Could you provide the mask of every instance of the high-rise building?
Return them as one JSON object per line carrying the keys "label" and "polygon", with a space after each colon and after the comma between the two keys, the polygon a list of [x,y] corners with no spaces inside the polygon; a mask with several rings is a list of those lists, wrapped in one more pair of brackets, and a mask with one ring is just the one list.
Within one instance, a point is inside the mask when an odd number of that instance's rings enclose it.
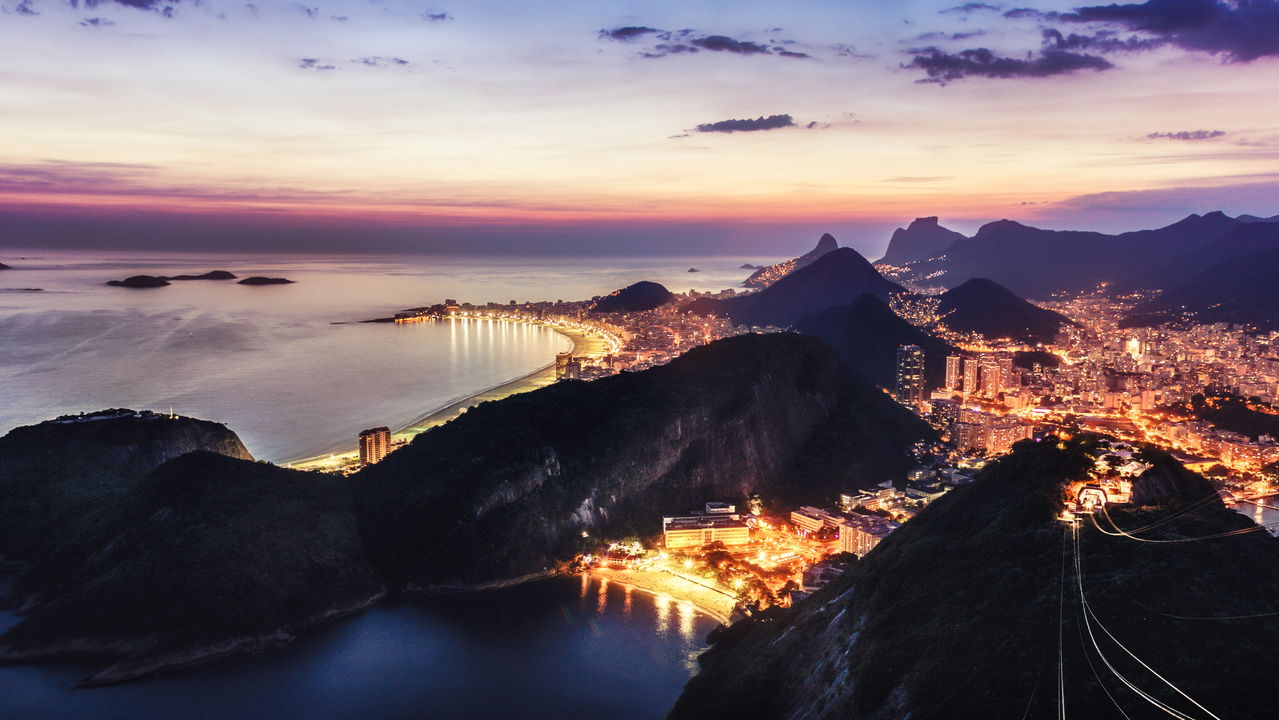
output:
{"label": "high-rise building", "polygon": [[945,389],[951,391],[960,391],[963,374],[962,369],[963,358],[961,356],[953,355],[947,357],[946,362]]}
{"label": "high-rise building", "polygon": [[972,357],[968,357],[963,359],[963,374],[962,381],[964,394],[971,395],[976,393],[979,388],[979,359]]}
{"label": "high-rise building", "polygon": [[896,388],[896,397],[901,402],[918,408],[923,405],[926,385],[924,371],[924,351],[917,345],[905,345],[898,348],[897,357]]}
{"label": "high-rise building", "polygon": [[390,445],[390,432],[388,427],[380,427],[365,430],[359,433],[359,459],[362,464],[367,465],[378,462],[388,454]]}
{"label": "high-rise building", "polygon": [[567,376],[570,364],[574,361],[571,352],[563,352],[556,355],[555,370],[557,379],[563,379]]}

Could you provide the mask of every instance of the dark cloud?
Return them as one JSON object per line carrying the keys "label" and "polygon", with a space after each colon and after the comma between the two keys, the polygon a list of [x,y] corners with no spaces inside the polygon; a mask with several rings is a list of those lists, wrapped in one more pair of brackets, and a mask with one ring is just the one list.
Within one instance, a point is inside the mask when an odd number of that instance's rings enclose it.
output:
{"label": "dark cloud", "polygon": [[971,49],[952,54],[931,48],[925,49],[910,62],[902,67],[924,70],[928,77],[918,82],[943,84],[968,77],[1005,78],[1027,77],[1038,78],[1066,74],[1085,69],[1098,70],[1107,70],[1113,67],[1110,62],[1098,56],[1051,49],[1045,50],[1037,56],[1029,56],[1024,59],[1002,57],[985,48]]}
{"label": "dark cloud", "polygon": [[606,39],[624,42],[629,42],[641,37],[652,34],[658,34],[660,31],[654,28],[642,26],[624,26],[606,30],[599,30],[599,38]]}
{"label": "dark cloud", "polygon": [[1112,31],[1101,31],[1091,34],[1065,34],[1055,29],[1049,28],[1042,31],[1044,46],[1059,50],[1092,51],[1104,53],[1127,52],[1137,52],[1154,49],[1164,44],[1163,40],[1139,37],[1134,35],[1122,38]]}
{"label": "dark cloud", "polygon": [[779,56],[784,57],[797,58],[802,59],[812,57],[806,53],[788,50],[780,47],[772,47],[773,51]]}
{"label": "dark cloud", "polygon": [[693,46],[710,51],[748,55],[753,54],[768,54],[772,51],[767,47],[751,41],[741,41],[724,35],[711,35],[693,38],[689,41]]}
{"label": "dark cloud", "polygon": [[429,11],[422,14],[422,17],[429,22],[444,22],[453,20],[452,16],[446,12],[442,11],[438,12],[433,12]]}
{"label": "dark cloud", "polygon": [[1220,130],[1197,130],[1193,131],[1165,132],[1156,132],[1148,134],[1146,137],[1153,140],[1162,139],[1185,141],[1205,140],[1225,136],[1227,132]]}
{"label": "dark cloud", "polygon": [[96,17],[83,19],[79,24],[82,26],[87,27],[107,27],[115,25],[116,23],[108,19]]}
{"label": "dark cloud", "polygon": [[1132,31],[1147,33],[1185,49],[1223,55],[1233,62],[1245,62],[1268,56],[1279,55],[1279,0],[1235,0],[1229,3],[1218,0],[1149,0],[1140,4],[1093,6],[1076,8],[1074,12],[1059,14],[1060,21],[1115,24]]}
{"label": "dark cloud", "polygon": [[31,5],[32,0],[22,0],[15,8],[15,12],[21,15],[32,16],[36,16],[40,14],[32,8]]}
{"label": "dark cloud", "polygon": [[[763,116],[753,119],[732,119],[709,123],[700,124],[694,129],[700,133],[723,133],[746,132],[772,130],[793,127],[797,127],[794,120],[790,114]],[[808,127],[815,127],[811,122]]]}
{"label": "dark cloud", "polygon": [[965,14],[980,11],[989,11],[996,12],[1002,9],[1002,6],[979,2],[969,2],[964,4],[946,9],[941,11],[943,13],[958,13]]}
{"label": "dark cloud", "polygon": [[933,31],[916,36],[913,40],[920,41],[947,40],[956,41],[968,39],[985,35],[985,31],[981,30],[973,31],[949,33]]}
{"label": "dark cloud", "polygon": [[1021,19],[1025,18],[1042,19],[1055,19],[1059,13],[1042,11],[1032,8],[1014,8],[1004,13],[1003,17],[1011,19]]}

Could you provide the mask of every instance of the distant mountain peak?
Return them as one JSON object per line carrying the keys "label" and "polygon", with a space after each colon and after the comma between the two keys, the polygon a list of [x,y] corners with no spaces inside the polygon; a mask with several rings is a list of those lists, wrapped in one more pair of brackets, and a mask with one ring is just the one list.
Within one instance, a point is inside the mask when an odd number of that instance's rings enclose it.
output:
{"label": "distant mountain peak", "polygon": [[895,265],[903,265],[932,258],[942,254],[954,243],[966,240],[966,236],[941,226],[937,216],[915,218],[907,228],[899,228],[894,231],[884,255],[879,262]]}
{"label": "distant mountain peak", "polygon": [[758,268],[743,284],[749,287],[766,287],[780,279],[810,264],[819,258],[839,248],[835,238],[830,233],[824,233],[814,248],[803,255],[774,265]]}

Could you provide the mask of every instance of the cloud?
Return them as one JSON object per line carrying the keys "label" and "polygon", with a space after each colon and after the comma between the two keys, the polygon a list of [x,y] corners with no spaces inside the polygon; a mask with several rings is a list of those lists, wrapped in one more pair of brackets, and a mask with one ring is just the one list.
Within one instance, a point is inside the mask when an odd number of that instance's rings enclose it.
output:
{"label": "cloud", "polygon": [[1051,49],[1045,50],[1037,56],[1032,55],[1024,59],[1002,57],[985,48],[970,49],[955,53],[946,53],[935,48],[925,48],[912,61],[902,67],[923,70],[928,76],[918,82],[943,84],[968,77],[1005,78],[1025,77],[1039,78],[1071,73],[1087,69],[1099,71],[1114,68],[1110,62],[1098,56]]}
{"label": "cloud", "polygon": [[1042,30],[1043,46],[1061,50],[1090,50],[1103,53],[1136,52],[1154,49],[1164,44],[1164,40],[1132,36],[1121,38],[1111,31],[1100,31],[1090,35],[1071,33],[1066,35],[1052,27]]}
{"label": "cloud", "polygon": [[97,17],[83,19],[79,24],[82,26],[87,27],[106,27],[113,26],[117,23],[108,19]]}
{"label": "cloud", "polygon": [[409,61],[398,57],[391,57],[372,56],[354,59],[350,62],[372,67],[394,67],[396,66],[403,67],[413,64]]}
{"label": "cloud", "polygon": [[300,58],[297,62],[297,67],[301,69],[321,71],[328,71],[337,69],[335,65],[327,63],[322,63],[320,59],[316,58]]}
{"label": "cloud", "polygon": [[1191,141],[1212,139],[1226,135],[1227,133],[1221,130],[1196,130],[1194,131],[1166,132],[1156,132],[1148,134],[1145,138],[1153,140],[1163,139],[1183,141]]}
{"label": "cloud", "polygon": [[625,42],[629,42],[647,35],[659,33],[660,31],[654,28],[642,26],[624,26],[606,30],[599,30],[599,37],[603,39]]}
{"label": "cloud", "polygon": [[1279,55],[1279,0],[1239,0],[1232,2],[1217,0],[1150,0],[1140,4],[1079,7],[1073,12],[1059,15],[1062,21],[1116,24],[1130,30],[1152,34],[1184,49],[1223,55],[1231,61],[1245,62],[1268,56]]}
{"label": "cloud", "polygon": [[982,36],[986,34],[984,30],[976,30],[975,31],[948,33],[935,31],[924,33],[915,37],[914,41],[950,40],[957,41]]}
{"label": "cloud", "polygon": [[982,2],[970,2],[960,5],[942,10],[941,13],[957,13],[966,14],[979,11],[989,11],[996,12],[1002,9],[1002,6],[989,4]]}
{"label": "cloud", "polygon": [[703,49],[716,52],[726,52],[745,55],[756,54],[768,54],[772,51],[767,47],[751,41],[741,41],[724,35],[710,35],[691,39],[690,43],[694,46]]}
{"label": "cloud", "polygon": [[436,12],[429,11],[422,13],[422,18],[430,22],[444,22],[453,20],[452,16],[446,12],[442,11]]}
{"label": "cloud", "polygon": [[[805,59],[811,56],[807,53],[785,47],[795,44],[793,40],[779,39],[762,42],[743,40],[720,34],[705,34],[689,29],[671,31],[645,26],[620,26],[598,31],[598,39],[627,43],[631,43],[641,39],[650,39],[658,41],[639,52],[640,57],[651,59],[663,58],[671,55],[694,54],[702,51],[726,53],[740,55],[770,55],[789,58]],[[771,28],[768,33],[778,32],[780,28]]]}
{"label": "cloud", "polygon": [[[732,119],[696,125],[695,130],[700,133],[724,133],[747,132],[773,130],[797,126],[792,116],[788,114],[780,114],[769,116],[763,116],[753,119]],[[810,123],[807,127],[811,128],[816,127],[815,123]]]}

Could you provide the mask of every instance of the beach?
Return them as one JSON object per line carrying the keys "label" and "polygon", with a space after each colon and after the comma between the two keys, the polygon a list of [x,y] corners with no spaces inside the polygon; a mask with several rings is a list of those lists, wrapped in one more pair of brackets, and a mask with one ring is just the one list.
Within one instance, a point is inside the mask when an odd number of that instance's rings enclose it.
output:
{"label": "beach", "polygon": [[[485,402],[500,400],[509,396],[538,389],[556,382],[554,361],[527,374],[471,395],[430,412],[406,426],[392,432],[392,443],[406,443],[420,433],[453,420],[470,408]],[[282,464],[295,469],[310,470],[327,470],[350,463],[358,457],[358,451],[348,445],[323,454],[294,460]],[[570,340],[572,344],[571,352],[575,356],[595,356],[606,352],[606,343],[600,337],[552,324],[541,325]],[[528,322],[516,320],[501,320],[500,322]]]}
{"label": "beach", "polygon": [[681,576],[660,570],[635,571],[601,568],[591,570],[588,574],[596,578],[631,586],[658,597],[667,597],[693,605],[698,611],[724,624],[729,624],[737,599],[726,591],[714,588]]}

